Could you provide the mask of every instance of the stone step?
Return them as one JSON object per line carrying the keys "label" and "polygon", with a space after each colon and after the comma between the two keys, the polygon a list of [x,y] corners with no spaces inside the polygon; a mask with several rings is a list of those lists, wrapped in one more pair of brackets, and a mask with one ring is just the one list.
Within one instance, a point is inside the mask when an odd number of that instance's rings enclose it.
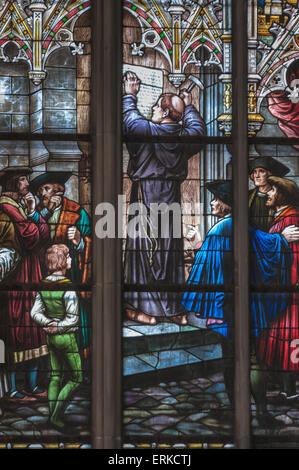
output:
{"label": "stone step", "polygon": [[188,326],[180,326],[171,322],[160,323],[154,326],[148,325],[142,325],[136,322],[130,321],[125,322],[123,330],[123,355],[128,356],[153,352],[172,350],[184,349],[203,345],[218,344],[222,338],[215,331],[209,330],[205,327],[205,322],[191,314],[188,318]]}
{"label": "stone step", "polygon": [[147,372],[185,365],[218,359],[222,359],[222,349],[220,344],[211,344],[213,345],[198,346],[187,349],[167,350],[158,352],[133,355],[125,357],[123,363],[123,370],[124,376]]}
{"label": "stone step", "polygon": [[205,363],[219,361],[222,357],[221,336],[215,332],[207,329],[204,322],[193,315],[188,316],[188,326],[182,326],[169,322],[164,322],[153,326],[147,325],[142,325],[131,321],[125,323],[123,331],[123,352],[124,356],[123,365],[123,373],[125,381],[139,375],[161,376],[165,371],[168,376],[171,371],[175,374],[177,370],[184,368],[189,369],[199,365],[204,367]]}

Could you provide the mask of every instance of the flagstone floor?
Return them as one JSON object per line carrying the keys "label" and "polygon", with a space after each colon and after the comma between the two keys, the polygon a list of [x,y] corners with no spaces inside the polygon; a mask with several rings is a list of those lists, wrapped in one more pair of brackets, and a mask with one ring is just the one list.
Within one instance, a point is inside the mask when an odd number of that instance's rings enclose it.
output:
{"label": "flagstone floor", "polygon": [[[200,444],[204,446],[212,442],[232,447],[234,414],[226,393],[222,372],[208,376],[187,381],[161,382],[153,386],[131,388],[124,392],[124,447],[138,447],[143,443],[154,448],[167,443],[174,447],[188,447],[188,443],[192,445]],[[64,447],[66,442],[78,442],[78,446],[90,448],[90,400],[88,386],[82,385],[67,408],[65,415],[65,419],[72,429],[72,434],[67,436],[60,433],[50,427],[48,423],[48,408],[46,399],[24,403],[11,400],[1,402],[2,413],[0,417],[0,447],[10,447],[15,440],[19,442],[32,442],[31,447],[47,446],[42,442],[52,440],[59,447]],[[279,425],[275,428],[262,426],[256,421],[254,404],[252,400],[252,432],[257,440],[273,442],[295,442],[299,436],[299,399],[282,403],[278,397],[278,388],[272,385],[267,393],[268,411]],[[299,381],[296,388],[299,390]]]}
{"label": "flagstone floor", "polygon": [[[176,381],[161,383],[154,387],[140,388],[133,388],[125,391],[124,410],[124,419],[125,447],[136,447],[140,442],[149,443],[153,447],[159,446],[159,443],[174,443],[182,447],[186,447],[190,444],[214,442],[222,443],[228,447],[232,447],[234,413],[231,407],[225,389],[222,372],[203,378],[199,378],[189,381]],[[282,402],[278,396],[279,392],[275,385],[271,385],[267,395],[267,407],[269,415],[274,418],[275,427],[260,426],[256,418],[255,405],[252,399],[252,434],[258,443],[260,439],[264,442],[285,440],[296,441],[299,435],[299,399],[288,402]],[[299,381],[296,386],[299,390]]]}
{"label": "flagstone floor", "polygon": [[76,393],[72,401],[68,406],[65,412],[65,421],[71,430],[71,434],[67,436],[51,427],[48,423],[48,419],[49,415],[47,399],[41,399],[25,402],[14,400],[9,400],[3,399],[0,404],[1,413],[0,416],[0,442],[9,442],[9,439],[21,441],[23,437],[24,440],[41,442],[45,439],[52,438],[53,442],[61,440],[63,442],[67,440],[73,442],[78,442],[85,446],[89,444],[90,440],[90,411],[91,405],[89,393],[90,386],[83,384]]}
{"label": "flagstone floor", "polygon": [[[232,446],[233,436],[234,411],[227,396],[222,370],[222,349],[219,335],[207,329],[204,322],[192,314],[188,316],[188,326],[182,327],[166,321],[155,326],[145,326],[129,321],[125,322],[123,331],[124,373],[124,385],[126,389],[124,396],[124,447],[148,446],[155,447],[166,445],[186,447],[190,444],[209,447],[211,443]],[[263,421],[257,421],[255,404],[253,399],[251,405],[251,426],[254,446],[285,442],[295,443],[299,436],[299,399],[289,402],[280,400],[278,385],[269,381],[267,394],[268,414]],[[299,381],[296,386],[299,392]]]}

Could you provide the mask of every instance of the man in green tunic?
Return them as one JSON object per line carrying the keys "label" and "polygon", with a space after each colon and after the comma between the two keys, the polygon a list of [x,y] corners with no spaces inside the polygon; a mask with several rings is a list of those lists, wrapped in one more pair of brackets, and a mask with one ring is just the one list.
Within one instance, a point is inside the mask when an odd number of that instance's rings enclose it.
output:
{"label": "man in green tunic", "polygon": [[249,192],[249,214],[250,222],[263,231],[268,232],[272,224],[274,217],[274,210],[266,205],[267,197],[267,193],[271,188],[266,179],[270,176],[276,176],[283,177],[291,170],[283,164],[270,156],[263,157],[259,157],[253,160],[249,161],[249,175],[255,186],[255,188]]}

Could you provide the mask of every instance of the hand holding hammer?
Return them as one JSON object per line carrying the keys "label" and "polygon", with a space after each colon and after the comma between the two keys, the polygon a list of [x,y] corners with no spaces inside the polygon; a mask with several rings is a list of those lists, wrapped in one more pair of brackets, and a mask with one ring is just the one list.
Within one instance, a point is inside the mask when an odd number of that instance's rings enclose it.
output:
{"label": "hand holding hammer", "polygon": [[185,106],[189,106],[192,102],[192,97],[191,92],[195,86],[198,86],[200,90],[204,90],[204,86],[202,82],[196,77],[192,75],[189,75],[188,78],[192,83],[187,87],[189,88],[183,88],[181,89],[179,94],[180,98],[184,101]]}

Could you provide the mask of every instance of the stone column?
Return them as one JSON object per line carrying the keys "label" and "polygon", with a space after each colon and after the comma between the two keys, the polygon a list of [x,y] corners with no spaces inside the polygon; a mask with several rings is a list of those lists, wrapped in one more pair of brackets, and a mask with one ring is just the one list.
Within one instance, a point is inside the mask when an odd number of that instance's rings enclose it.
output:
{"label": "stone column", "polygon": [[231,0],[223,0],[223,34],[221,37],[223,44],[223,74],[219,75],[219,79],[223,84],[224,89],[223,98],[223,114],[218,117],[219,129],[227,136],[231,136],[232,122],[232,24],[231,17],[232,13],[231,4]]}
{"label": "stone column", "polygon": [[248,115],[249,135],[253,136],[261,129],[264,119],[261,115],[257,113],[257,101],[256,97],[257,85],[261,78],[257,73],[257,56],[258,34],[257,30],[258,20],[258,0],[249,0],[248,7]]}
{"label": "stone column", "polygon": [[235,335],[234,339],[235,387],[234,402],[235,418],[235,445],[237,449],[250,449],[250,359],[249,326],[250,311],[249,304],[249,243],[248,220],[248,146],[247,99],[246,95],[248,70],[247,39],[247,27],[246,14],[248,6],[247,0],[233,0],[233,18],[234,24],[233,47],[233,83],[235,84],[233,92],[233,211],[233,243],[234,265],[234,327]]}
{"label": "stone column", "polygon": [[[121,239],[100,239],[93,235],[93,319],[92,364],[93,375],[92,386],[92,444],[95,449],[110,449],[121,448],[122,417],[122,395],[121,391],[122,375],[122,360],[121,337],[122,315],[122,284]],[[121,30],[122,20],[122,3],[118,0],[97,0],[92,3],[93,34],[92,99],[92,114],[91,124],[93,144],[93,170],[92,174],[93,200],[93,214],[98,203],[108,202],[117,208],[118,196],[121,192],[122,162],[121,122],[122,46]]]}
{"label": "stone column", "polygon": [[43,12],[48,9],[44,2],[33,1],[30,6],[30,8],[33,14],[32,22],[33,26],[33,58],[32,71],[29,72],[29,77],[35,85],[39,85],[46,76],[46,72],[43,71],[42,54],[42,42],[43,20]]}
{"label": "stone column", "polygon": [[168,10],[172,18],[172,33],[173,37],[172,44],[173,42],[172,61],[172,73],[168,77],[169,81],[176,87],[178,87],[184,82],[185,78],[185,74],[182,73],[182,54],[181,35],[181,31],[182,25],[181,18],[185,10],[183,5],[183,1],[179,0],[171,1]]}
{"label": "stone column", "polygon": [[271,13],[271,6],[272,0],[265,0],[264,11],[265,15],[270,15]]}

